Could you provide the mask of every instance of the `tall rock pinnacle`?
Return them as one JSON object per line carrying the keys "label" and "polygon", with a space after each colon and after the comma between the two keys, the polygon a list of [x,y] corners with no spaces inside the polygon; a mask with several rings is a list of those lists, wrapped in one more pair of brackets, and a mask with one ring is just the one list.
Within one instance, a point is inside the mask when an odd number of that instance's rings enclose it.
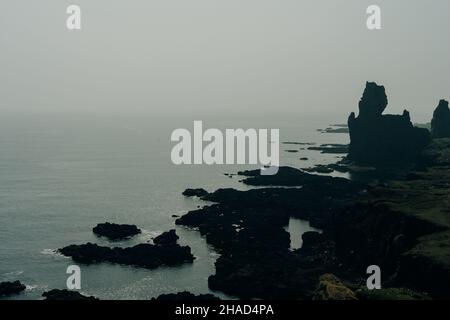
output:
{"label": "tall rock pinnacle", "polygon": [[372,82],[367,82],[363,95],[359,103],[359,113],[357,117],[351,112],[348,121],[351,143],[348,158],[357,163],[367,165],[381,165],[400,164],[416,160],[422,150],[430,141],[430,135],[427,129],[415,128],[411,122],[409,113],[406,109],[402,115],[382,115],[387,106],[388,102],[384,87]]}
{"label": "tall rock pinnacle", "polygon": [[433,138],[439,138],[450,137],[450,112],[449,105],[448,101],[444,100],[440,100],[439,104],[433,113],[433,117],[431,123],[431,133]]}

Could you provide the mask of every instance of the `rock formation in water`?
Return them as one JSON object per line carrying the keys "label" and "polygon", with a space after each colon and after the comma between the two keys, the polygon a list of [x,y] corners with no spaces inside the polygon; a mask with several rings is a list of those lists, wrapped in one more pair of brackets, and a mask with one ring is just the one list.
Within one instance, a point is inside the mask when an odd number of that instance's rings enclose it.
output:
{"label": "rock formation in water", "polygon": [[45,292],[41,295],[46,299],[43,300],[62,300],[66,301],[83,300],[99,300],[99,299],[93,296],[85,296],[76,291],[70,291],[66,289],[62,290],[58,289],[54,289],[47,292]]}
{"label": "rock formation in water", "polygon": [[124,265],[129,265],[153,269],[162,266],[178,266],[187,263],[192,263],[195,258],[192,254],[190,246],[180,246],[177,244],[166,244],[162,245],[142,244],[127,248],[117,247],[112,248],[100,246],[96,244],[88,243],[80,245],[70,245],[57,251],[65,256],[71,257],[76,262],[87,264],[105,262],[116,263]]}
{"label": "rock formation in water", "polygon": [[410,119],[409,112],[405,110],[402,115],[384,115],[382,114],[388,104],[388,100],[383,86],[380,86],[375,83],[367,82],[363,95],[359,103],[359,114],[356,118],[355,113],[351,113],[348,122],[351,142],[349,152],[348,159],[359,164],[372,165],[377,165],[396,164],[414,161],[417,159],[421,151],[430,141],[430,135],[427,129],[419,128],[414,127]]}
{"label": "rock formation in water", "polygon": [[450,137],[450,112],[449,105],[448,101],[444,100],[440,100],[438,107],[435,110],[433,114],[433,118],[431,122],[431,134],[433,138],[446,138]]}
{"label": "rock formation in water", "polygon": [[161,234],[153,239],[153,243],[156,244],[161,245],[165,245],[176,244],[179,238],[174,229],[167,231]]}
{"label": "rock formation in water", "polygon": [[187,197],[195,197],[193,196],[201,197],[207,195],[208,193],[205,189],[201,188],[193,189],[189,188],[184,191],[183,192],[182,194]]}
{"label": "rock formation in water", "polygon": [[15,281],[13,282],[1,282],[0,285],[0,297],[4,296],[8,296],[13,294],[17,294],[21,292],[26,289],[25,285],[24,285],[19,281]]}
{"label": "rock formation in water", "polygon": [[202,294],[196,295],[187,291],[183,291],[183,292],[174,293],[170,294],[164,294],[160,295],[156,298],[151,299],[153,300],[164,301],[220,301],[221,299],[211,294]]}
{"label": "rock formation in water", "polygon": [[93,231],[96,235],[106,237],[111,240],[120,240],[128,238],[141,233],[141,230],[134,225],[121,224],[117,224],[111,223],[105,222],[107,223],[101,223],[94,227]]}

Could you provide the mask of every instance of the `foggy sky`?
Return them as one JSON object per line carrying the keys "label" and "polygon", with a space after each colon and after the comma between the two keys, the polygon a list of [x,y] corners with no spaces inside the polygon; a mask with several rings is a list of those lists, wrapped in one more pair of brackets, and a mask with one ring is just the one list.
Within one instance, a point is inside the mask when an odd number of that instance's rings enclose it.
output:
{"label": "foggy sky", "polygon": [[[400,113],[405,107],[411,111],[414,121],[428,121],[440,98],[450,98],[450,2],[446,0],[423,1],[401,0],[326,0],[70,0],[5,0],[0,2],[0,110],[31,112],[130,112],[141,111],[175,113],[205,111],[215,113],[240,111],[302,115],[331,113],[344,114],[355,111],[366,80],[375,81],[386,86],[389,102],[387,113]],[[371,3],[381,6],[383,30],[370,32],[366,27],[366,9]],[[82,31],[66,30],[66,6],[76,4],[82,8]]]}

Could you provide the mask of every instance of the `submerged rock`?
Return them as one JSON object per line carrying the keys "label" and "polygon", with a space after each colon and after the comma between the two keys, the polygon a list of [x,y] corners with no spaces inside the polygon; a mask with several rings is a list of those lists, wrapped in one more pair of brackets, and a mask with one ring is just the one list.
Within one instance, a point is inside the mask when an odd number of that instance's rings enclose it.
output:
{"label": "submerged rock", "polygon": [[5,296],[16,294],[17,294],[25,290],[26,288],[25,284],[24,286],[20,281],[16,281],[12,282],[1,282],[0,285],[0,297]]}
{"label": "submerged rock", "polygon": [[433,118],[431,122],[431,134],[433,138],[446,138],[450,137],[450,112],[449,105],[448,101],[444,100],[440,100],[438,107],[435,110],[433,114]]}
{"label": "submerged rock", "polygon": [[200,197],[207,195],[208,193],[205,189],[201,188],[193,189],[189,188],[184,191],[183,191],[182,195],[186,196],[187,197],[191,197],[195,196]]}
{"label": "submerged rock", "polygon": [[101,223],[97,225],[97,226],[93,228],[93,232],[97,235],[106,237],[111,240],[119,240],[131,237],[137,234],[141,234],[141,230],[134,225],[121,224],[117,224],[111,223],[105,222],[107,223]]}
{"label": "submerged rock", "polygon": [[353,161],[359,164],[377,165],[398,164],[416,161],[424,147],[428,145],[430,141],[430,135],[427,129],[414,127],[410,119],[409,112],[405,110],[402,115],[382,115],[388,103],[385,88],[374,83],[367,82],[363,95],[359,103],[359,114],[357,118],[353,112],[349,117],[348,122],[351,140],[348,158]]}
{"label": "submerged rock", "polygon": [[66,256],[71,257],[74,261],[87,264],[106,262],[137,266],[151,269],[163,266],[175,266],[187,263],[192,263],[194,259],[189,246],[180,246],[176,244],[164,245],[140,244],[132,247],[124,248],[116,247],[114,248],[98,246],[97,244],[88,243],[81,245],[71,245],[58,250],[62,254]]}
{"label": "submerged rock", "polygon": [[45,297],[45,300],[64,300],[68,301],[75,300],[99,300],[99,299],[93,296],[85,296],[76,291],[71,291],[64,289],[65,290],[54,289],[43,293],[42,296]]}
{"label": "submerged rock", "polygon": [[153,243],[156,244],[161,245],[176,244],[176,243],[179,238],[174,229],[171,230],[167,232],[165,232],[158,236],[153,239]]}
{"label": "submerged rock", "polygon": [[220,301],[221,299],[211,294],[202,294],[196,295],[187,291],[182,291],[184,292],[180,292],[173,294],[165,294],[159,295],[156,299],[154,298],[151,300],[166,301]]}

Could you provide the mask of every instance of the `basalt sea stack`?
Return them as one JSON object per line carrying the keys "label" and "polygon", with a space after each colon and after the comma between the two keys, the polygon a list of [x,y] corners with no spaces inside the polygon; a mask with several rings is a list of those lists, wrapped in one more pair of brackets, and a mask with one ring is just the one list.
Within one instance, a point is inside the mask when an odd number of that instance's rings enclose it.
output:
{"label": "basalt sea stack", "polygon": [[450,137],[450,112],[449,105],[448,101],[444,100],[440,100],[438,107],[434,110],[433,117],[431,124],[431,133],[433,138],[446,138]]}
{"label": "basalt sea stack", "polygon": [[418,158],[422,150],[430,141],[430,135],[428,130],[414,127],[410,119],[409,112],[405,110],[402,115],[383,115],[383,112],[389,103],[383,86],[380,86],[375,83],[367,82],[363,95],[359,103],[359,114],[357,118],[353,112],[349,117],[348,123],[351,141],[349,151],[348,159],[359,164],[379,166],[381,165],[401,164],[414,161]]}

